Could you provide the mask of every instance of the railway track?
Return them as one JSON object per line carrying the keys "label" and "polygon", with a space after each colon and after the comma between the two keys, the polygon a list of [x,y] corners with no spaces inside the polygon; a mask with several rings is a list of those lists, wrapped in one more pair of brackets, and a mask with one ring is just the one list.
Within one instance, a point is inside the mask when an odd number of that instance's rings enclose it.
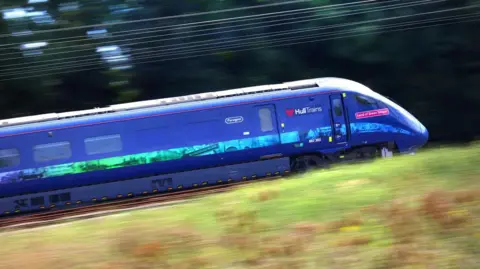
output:
{"label": "railway track", "polygon": [[161,206],[170,202],[186,201],[203,196],[233,190],[234,188],[255,182],[269,181],[281,178],[281,176],[263,178],[252,181],[244,181],[225,184],[208,187],[204,187],[200,189],[191,189],[169,193],[156,194],[148,196],[139,196],[115,201],[111,201],[98,204],[62,209],[57,209],[50,211],[0,219],[0,232],[12,231],[24,229],[33,228],[84,219],[99,217],[112,214],[112,212],[118,212],[139,209],[150,206]]}

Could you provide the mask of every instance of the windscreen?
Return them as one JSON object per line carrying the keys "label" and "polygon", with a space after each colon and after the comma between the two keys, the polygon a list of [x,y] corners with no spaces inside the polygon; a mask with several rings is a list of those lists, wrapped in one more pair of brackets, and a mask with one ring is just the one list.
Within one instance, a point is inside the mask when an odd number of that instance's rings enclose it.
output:
{"label": "windscreen", "polygon": [[[370,92],[365,92],[361,93],[364,94],[380,101],[396,110],[400,113],[405,117],[407,118],[407,122],[404,123],[409,126],[415,130],[419,132],[424,132],[425,128],[413,115],[403,108],[389,99],[373,91],[368,91]],[[402,120],[402,117],[399,117],[399,120]]]}

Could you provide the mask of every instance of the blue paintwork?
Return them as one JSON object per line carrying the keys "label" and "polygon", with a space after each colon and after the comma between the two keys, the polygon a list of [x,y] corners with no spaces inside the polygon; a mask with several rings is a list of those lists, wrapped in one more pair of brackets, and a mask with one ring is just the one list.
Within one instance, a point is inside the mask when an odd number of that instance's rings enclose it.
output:
{"label": "blue paintwork", "polygon": [[[119,197],[139,196],[145,194],[159,193],[182,189],[189,187],[199,188],[203,186],[209,186],[221,183],[234,182],[245,180],[253,180],[258,177],[264,176],[268,174],[277,175],[284,175],[289,168],[289,158],[281,158],[250,163],[225,166],[199,170],[161,175],[107,183],[45,192],[41,194],[27,195],[22,195],[0,199],[0,215],[12,215],[16,211],[25,212],[31,210],[39,210],[52,207],[59,208],[65,205],[65,201],[50,201],[50,196],[65,193],[70,193],[70,206],[81,206],[91,204],[95,200],[100,201],[104,199],[111,200]],[[43,198],[44,203],[39,204],[30,204],[30,197]]]}
{"label": "blue paintwork", "polygon": [[[286,156],[312,152],[334,152],[339,150],[361,145],[392,141],[397,144],[401,152],[409,152],[425,144],[428,139],[428,132],[424,126],[408,112],[388,99],[353,81],[331,78],[322,82],[320,87],[300,90],[274,92],[175,105],[62,120],[0,128],[0,149],[15,147],[19,149],[22,157],[19,165],[14,167],[0,168],[0,173],[19,170],[37,168],[65,163],[78,162],[151,151],[227,141],[267,135],[278,136],[277,142],[265,147],[187,158],[160,163],[142,165],[34,180],[0,185],[0,197],[71,188],[77,186],[103,183],[121,179],[157,174],[164,174],[190,170],[259,160],[261,156],[271,155],[280,153]],[[68,159],[39,164],[33,160],[32,149],[35,145],[70,140],[72,149],[72,156]],[[88,156],[85,152],[84,138],[121,133],[123,144],[123,151],[119,152]],[[354,94],[360,94],[374,99],[380,102],[380,108],[388,108],[390,112],[389,116],[384,116],[361,119],[355,119],[355,113],[377,108],[359,107],[354,98]],[[274,130],[267,132],[261,132],[257,111],[262,107],[271,108],[274,112]],[[334,119],[341,124],[332,133],[333,119],[330,115],[331,103],[330,95],[342,99],[346,117]],[[298,116],[288,116],[286,110],[318,106],[322,107],[322,112]],[[342,135],[338,139],[328,140],[334,133]],[[48,137],[47,132],[53,132],[53,137]]]}

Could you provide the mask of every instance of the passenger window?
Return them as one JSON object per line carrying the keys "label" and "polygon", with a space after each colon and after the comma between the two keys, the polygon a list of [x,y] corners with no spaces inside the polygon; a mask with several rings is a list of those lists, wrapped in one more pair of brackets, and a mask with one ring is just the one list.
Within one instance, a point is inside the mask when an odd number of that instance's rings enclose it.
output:
{"label": "passenger window", "polygon": [[342,104],[340,99],[333,99],[333,106],[334,112],[336,116],[343,116],[343,109]]}
{"label": "passenger window", "polygon": [[261,126],[261,131],[264,132],[272,131],[273,129],[273,125],[271,113],[271,110],[267,108],[261,108],[258,113],[259,113],[260,122]]}
{"label": "passenger window", "polygon": [[374,100],[370,98],[364,96],[358,95],[355,96],[358,105],[365,106],[372,108],[378,109],[379,107],[378,103]]}
{"label": "passenger window", "polygon": [[70,193],[60,193],[62,194],[58,194],[50,195],[49,197],[50,203],[56,203],[69,201],[71,200]]}
{"label": "passenger window", "polygon": [[18,165],[20,162],[20,155],[18,149],[14,148],[10,148],[12,149],[0,149],[0,168],[10,167]]}
{"label": "passenger window", "polygon": [[31,198],[31,205],[34,206],[40,206],[45,204],[45,201],[43,196],[41,196],[37,197]]}
{"label": "passenger window", "polygon": [[33,148],[34,158],[35,162],[46,162],[55,160],[66,159],[70,158],[72,155],[71,147],[69,142],[59,142],[57,143],[53,143],[38,145]]}
{"label": "passenger window", "polygon": [[120,135],[110,135],[106,136],[102,136],[84,139],[86,154],[89,155],[116,152],[121,151],[123,148],[122,140]]}

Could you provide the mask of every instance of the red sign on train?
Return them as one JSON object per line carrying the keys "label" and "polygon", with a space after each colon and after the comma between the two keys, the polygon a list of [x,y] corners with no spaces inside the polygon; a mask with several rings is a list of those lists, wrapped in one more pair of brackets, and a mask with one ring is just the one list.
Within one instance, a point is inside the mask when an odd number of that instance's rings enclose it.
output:
{"label": "red sign on train", "polygon": [[356,120],[357,119],[361,119],[374,117],[383,116],[389,115],[389,111],[388,108],[383,108],[385,109],[372,110],[368,111],[360,112],[355,113]]}

